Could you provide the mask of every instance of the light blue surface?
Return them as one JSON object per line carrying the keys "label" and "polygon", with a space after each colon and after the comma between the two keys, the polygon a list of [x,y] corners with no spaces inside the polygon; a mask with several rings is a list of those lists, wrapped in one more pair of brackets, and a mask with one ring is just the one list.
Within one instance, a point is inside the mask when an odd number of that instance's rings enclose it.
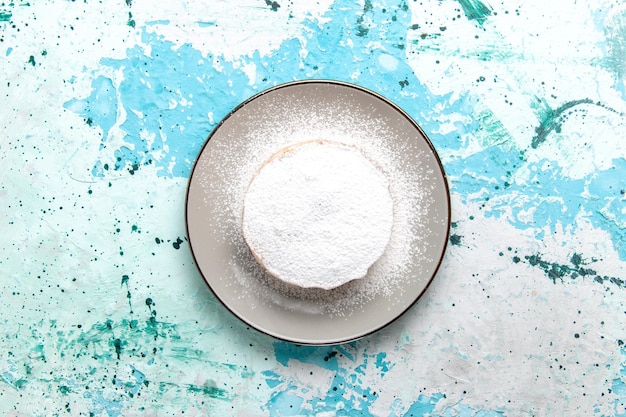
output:
{"label": "light blue surface", "polygon": [[[96,416],[212,414],[288,416],[307,415],[493,417],[511,415],[626,415],[625,327],[626,215],[626,148],[624,142],[626,11],[618,1],[596,1],[588,7],[559,0],[554,26],[591,32],[589,44],[573,45],[551,68],[549,44],[558,42],[537,2],[505,5],[474,0],[357,2],[344,0],[315,5],[304,15],[297,7],[270,1],[173,4],[160,14],[128,0],[114,6],[62,3],[10,3],[0,6],[2,76],[0,219],[2,296],[0,346],[0,408],[6,415],[91,415]],[[301,79],[331,79],[355,83],[390,98],[420,124],[442,157],[454,201],[450,247],[440,274],[423,300],[396,324],[369,338],[341,346],[305,347],[273,340],[243,326],[213,298],[195,269],[183,231],[184,190],[196,157],[211,130],[239,103],[274,85]],[[580,85],[547,76],[538,94],[539,80],[515,78],[514,74],[568,67],[580,73]],[[241,30],[255,40],[255,47],[232,58],[219,54],[244,48]],[[506,28],[534,16],[538,26],[526,32]],[[575,132],[602,132],[602,136],[586,138],[583,146]],[[281,27],[266,26],[259,18],[281,18]],[[476,40],[488,39],[477,54],[468,53]],[[94,43],[90,50],[71,48],[73,42]],[[577,169],[577,161],[594,160],[593,168]],[[35,23],[47,18],[59,20],[56,26]],[[241,16],[238,25],[228,27],[234,15]],[[267,50],[274,36],[281,40]]]}

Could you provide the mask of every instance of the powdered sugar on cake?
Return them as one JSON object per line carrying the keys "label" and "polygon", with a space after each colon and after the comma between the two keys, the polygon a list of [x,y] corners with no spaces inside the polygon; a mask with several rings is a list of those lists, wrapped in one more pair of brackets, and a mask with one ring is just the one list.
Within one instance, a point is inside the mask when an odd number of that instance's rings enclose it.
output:
{"label": "powdered sugar on cake", "polygon": [[372,163],[353,147],[325,141],[306,141],[283,149],[264,164],[255,175],[248,188],[244,202],[243,219],[243,234],[255,257],[272,275],[286,282],[300,287],[331,289],[365,276],[369,268],[383,253],[389,241],[393,223],[393,204],[387,179]]}

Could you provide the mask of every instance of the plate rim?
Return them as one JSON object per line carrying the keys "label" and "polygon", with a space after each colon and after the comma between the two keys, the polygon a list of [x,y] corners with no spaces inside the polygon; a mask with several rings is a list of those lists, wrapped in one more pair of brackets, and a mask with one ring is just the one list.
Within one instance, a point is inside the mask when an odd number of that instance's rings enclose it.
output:
{"label": "plate rim", "polygon": [[[352,342],[369,336],[389,326],[405,315],[424,295],[437,275],[443,262],[449,243],[452,215],[450,189],[446,172],[439,156],[432,142],[417,122],[404,110],[388,98],[368,88],[348,82],[328,79],[308,79],[287,82],[278,84],[263,90],[242,101],[224,116],[210,132],[196,156],[187,183],[185,198],[185,226],[187,238],[194,263],[208,288],[220,303],[224,307],[239,320],[254,330],[278,340],[298,345],[309,346],[326,346],[337,345]],[[209,282],[205,274],[200,267],[190,236],[189,219],[189,201],[192,181],[200,158],[214,136],[225,122],[246,105],[262,96],[282,89],[307,84],[321,85],[325,84],[349,88],[364,93],[384,102],[405,119],[421,134],[437,164],[438,170],[444,186],[446,205],[445,239],[441,249],[437,263],[422,290],[405,308],[389,320],[359,335],[318,342],[299,340],[275,333],[257,326],[235,311],[218,295]]]}

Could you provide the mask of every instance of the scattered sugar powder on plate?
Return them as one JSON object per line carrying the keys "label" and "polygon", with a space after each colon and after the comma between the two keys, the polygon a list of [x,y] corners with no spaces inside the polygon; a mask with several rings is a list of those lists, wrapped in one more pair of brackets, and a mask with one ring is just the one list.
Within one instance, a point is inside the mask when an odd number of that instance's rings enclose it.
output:
{"label": "scattered sugar powder on plate", "polygon": [[[212,231],[217,238],[235,247],[229,262],[232,274],[238,285],[231,287],[254,308],[259,302],[270,307],[274,305],[287,309],[338,317],[360,312],[367,302],[383,297],[389,306],[401,302],[393,297],[402,292],[408,281],[421,274],[420,266],[413,259],[423,259],[426,264],[434,260],[425,258],[429,232],[424,216],[434,215],[427,209],[434,203],[430,193],[436,186],[420,178],[433,176],[434,167],[420,165],[418,156],[428,157],[413,140],[399,139],[400,132],[377,117],[363,117],[363,110],[353,111],[348,104],[341,108],[329,108],[309,103],[301,103],[295,98],[289,102],[268,101],[260,111],[256,105],[249,112],[244,105],[231,118],[237,117],[238,129],[225,129],[218,141],[209,144],[213,152],[221,155],[209,169],[220,172],[221,184],[202,184],[221,199],[218,212],[212,214]],[[387,177],[393,204],[393,222],[391,235],[385,253],[370,267],[366,276],[330,290],[315,288],[303,288],[283,282],[270,274],[258,263],[246,243],[242,233],[242,218],[245,195],[251,180],[259,168],[273,155],[287,146],[320,138],[356,148]],[[413,274],[407,276],[409,268]]]}

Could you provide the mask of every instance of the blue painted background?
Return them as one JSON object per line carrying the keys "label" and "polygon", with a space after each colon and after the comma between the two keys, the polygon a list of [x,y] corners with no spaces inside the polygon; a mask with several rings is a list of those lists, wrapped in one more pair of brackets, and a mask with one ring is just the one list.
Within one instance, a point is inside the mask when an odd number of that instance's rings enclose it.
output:
{"label": "blue painted background", "polygon": [[[577,159],[593,158],[624,138],[626,52],[626,11],[618,1],[594,2],[595,9],[559,0],[554,24],[591,32],[589,44],[574,46],[565,53],[572,62],[581,62],[580,86],[546,77],[555,87],[537,92],[532,83],[482,85],[526,66],[532,72],[551,40],[550,27],[538,25],[536,32],[503,31],[508,22],[542,16],[541,10],[523,2],[500,3],[472,0],[416,2],[335,0],[319,7],[321,15],[300,15],[289,3],[264,1],[172,4],[157,21],[142,6],[128,0],[107,7],[86,2],[2,3],[0,9],[1,100],[0,271],[2,293],[0,345],[0,409],[7,415],[225,415],[462,416],[549,415],[626,415],[624,296],[626,261],[626,146],[616,147],[610,164],[572,176]],[[267,338],[237,321],[214,298],[195,269],[184,232],[184,190],[196,156],[209,133],[239,103],[266,88],[289,81],[313,78],[347,81],[369,88],[393,100],[421,125],[442,157],[454,200],[450,247],[442,271],[424,300],[397,323],[378,334],[350,344],[326,347],[301,347]],[[234,13],[242,15],[239,30],[257,36],[258,48],[233,60],[201,48],[200,39]],[[299,36],[285,36],[267,53],[265,45],[272,37],[253,16],[278,17]],[[467,44],[489,38],[488,46],[469,58],[481,68],[472,85],[454,79],[468,64]],[[603,131],[607,141],[568,153],[572,131]],[[530,115],[516,130],[488,98],[529,102],[508,112]],[[468,37],[455,51],[443,43],[453,30]],[[227,28],[221,42],[233,49],[236,30]],[[190,28],[182,16],[203,11]],[[502,373],[502,393],[494,391],[497,373]],[[529,48],[514,55],[513,40]],[[584,85],[598,82],[596,97]],[[515,323],[536,333],[516,333]],[[542,150],[558,148],[566,158]],[[553,91],[570,91],[563,98]]]}

